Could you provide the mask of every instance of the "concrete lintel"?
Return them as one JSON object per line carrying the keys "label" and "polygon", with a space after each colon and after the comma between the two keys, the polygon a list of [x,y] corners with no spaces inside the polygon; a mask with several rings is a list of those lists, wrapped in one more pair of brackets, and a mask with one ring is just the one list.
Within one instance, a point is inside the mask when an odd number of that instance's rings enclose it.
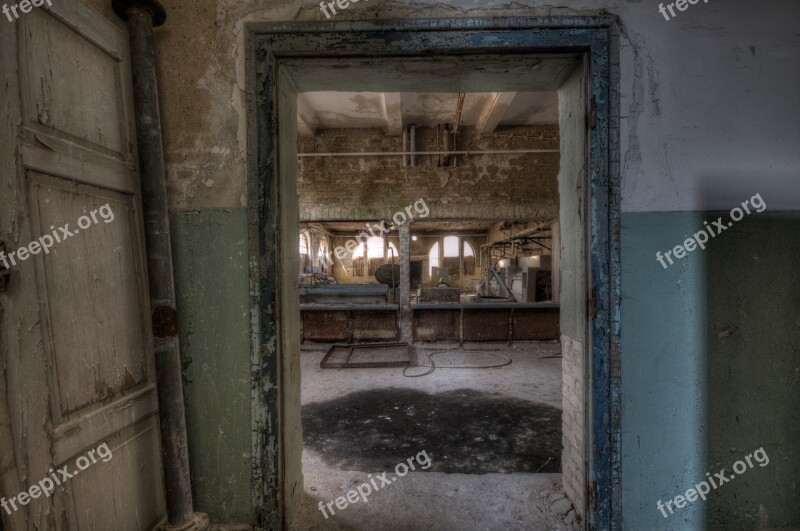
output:
{"label": "concrete lintel", "polygon": [[316,113],[302,93],[297,96],[298,133],[302,136],[315,136],[319,123],[316,116]]}
{"label": "concrete lintel", "polygon": [[487,105],[478,121],[478,129],[481,134],[492,134],[505,115],[506,112],[512,103],[517,94],[516,92],[497,92]]}
{"label": "concrete lintel", "polygon": [[383,92],[384,111],[386,122],[386,134],[398,136],[402,134],[403,125],[401,93],[393,92]]}

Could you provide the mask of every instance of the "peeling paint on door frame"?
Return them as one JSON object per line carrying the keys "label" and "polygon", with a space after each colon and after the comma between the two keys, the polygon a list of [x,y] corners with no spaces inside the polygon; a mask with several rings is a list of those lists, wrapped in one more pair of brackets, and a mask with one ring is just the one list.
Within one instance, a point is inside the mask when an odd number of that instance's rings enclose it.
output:
{"label": "peeling paint on door frame", "polygon": [[248,172],[250,236],[252,376],[251,385],[253,434],[252,477],[253,524],[256,529],[281,529],[285,525],[282,489],[282,439],[278,305],[278,288],[280,284],[277,185],[279,181],[278,154],[277,74],[280,61],[295,57],[352,57],[377,58],[393,55],[422,53],[433,58],[438,54],[479,52],[486,54],[525,50],[530,52],[573,51],[584,53],[589,61],[592,114],[590,137],[590,264],[591,299],[587,301],[591,314],[590,336],[592,343],[589,404],[591,448],[587,456],[589,470],[587,479],[590,527],[600,529],[621,529],[620,442],[620,261],[619,26],[615,16],[591,17],[529,17],[391,20],[375,21],[253,23],[247,25],[247,94]]}

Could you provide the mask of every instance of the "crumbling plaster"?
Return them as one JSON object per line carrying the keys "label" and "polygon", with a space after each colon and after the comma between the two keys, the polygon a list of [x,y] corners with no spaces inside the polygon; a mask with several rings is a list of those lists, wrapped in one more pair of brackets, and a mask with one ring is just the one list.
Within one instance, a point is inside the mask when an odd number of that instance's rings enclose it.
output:
{"label": "crumbling plaster", "polygon": [[[376,0],[355,4],[330,22],[351,19],[563,15],[589,15],[607,11],[621,17],[621,86],[622,206],[624,211],[666,211],[724,207],[728,198],[701,197],[696,191],[703,182],[721,178],[743,185],[757,179],[763,195],[776,190],[771,207],[788,209],[800,206],[800,191],[786,193],[800,166],[800,152],[792,148],[800,143],[800,129],[790,117],[798,114],[800,103],[794,96],[800,87],[800,70],[796,69],[800,39],[795,27],[800,5],[792,0],[774,0],[761,9],[744,0],[702,3],[668,22],[658,13],[656,3],[625,0],[564,0],[556,5],[538,5],[532,1],[507,3],[494,0],[404,2]],[[156,30],[160,91],[171,209],[176,210],[245,206],[246,201],[244,83],[244,25],[250,21],[324,20],[314,1],[163,0],[169,16],[166,25]],[[113,19],[109,0],[88,0],[90,4]]]}

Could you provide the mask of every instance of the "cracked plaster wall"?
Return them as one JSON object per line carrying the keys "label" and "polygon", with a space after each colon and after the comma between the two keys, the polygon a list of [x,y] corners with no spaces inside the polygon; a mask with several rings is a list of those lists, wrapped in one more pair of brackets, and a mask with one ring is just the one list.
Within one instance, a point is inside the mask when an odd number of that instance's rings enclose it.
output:
{"label": "cracked plaster wall", "polygon": [[[623,211],[670,211],[725,207],[736,199],[721,192],[712,198],[697,193],[698,184],[719,181],[746,183],[756,181],[762,194],[774,192],[773,209],[792,209],[800,206],[800,190],[789,192],[800,168],[800,128],[796,123],[800,102],[795,96],[800,88],[800,36],[796,30],[800,4],[792,0],[772,0],[767,9],[745,0],[701,2],[667,22],[654,1],[616,0],[607,1],[567,0],[554,4],[491,1],[405,2],[375,0],[352,5],[335,17],[338,21],[348,19],[593,14],[606,11],[619,16],[623,27],[621,43],[621,133],[623,160]],[[316,2],[216,0],[164,0],[169,17],[165,26],[156,30],[160,91],[171,209],[176,210],[245,206],[244,25],[248,21],[324,20]],[[113,18],[108,0],[89,0],[91,4]]]}

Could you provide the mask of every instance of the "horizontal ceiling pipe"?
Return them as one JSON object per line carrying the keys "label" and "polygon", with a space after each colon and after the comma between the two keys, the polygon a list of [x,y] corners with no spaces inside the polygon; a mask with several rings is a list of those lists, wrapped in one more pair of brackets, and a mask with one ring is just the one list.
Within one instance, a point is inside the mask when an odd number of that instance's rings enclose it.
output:
{"label": "horizontal ceiling pipe", "polygon": [[536,222],[536,225],[532,227],[524,229],[512,235],[499,240],[486,244],[487,247],[493,243],[501,243],[510,241],[517,238],[524,237],[537,232],[541,230],[550,230],[552,223],[556,220],[552,221]]}
{"label": "horizontal ceiling pipe", "polygon": [[397,156],[420,155],[473,155],[496,154],[515,154],[538,153],[560,153],[560,149],[531,149],[529,150],[498,150],[476,151],[422,151],[410,152],[406,151],[400,152],[341,152],[319,153],[303,153],[297,154],[298,158],[314,157],[342,157],[365,156]]}

